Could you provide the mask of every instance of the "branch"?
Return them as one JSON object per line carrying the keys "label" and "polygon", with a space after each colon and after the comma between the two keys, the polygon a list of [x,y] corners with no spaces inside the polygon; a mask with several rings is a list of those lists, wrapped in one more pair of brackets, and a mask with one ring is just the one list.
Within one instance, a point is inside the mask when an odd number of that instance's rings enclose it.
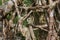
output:
{"label": "branch", "polygon": [[29,30],[33,40],[36,40],[35,34],[34,34],[32,26],[29,26]]}
{"label": "branch", "polygon": [[[42,9],[47,8],[52,8],[50,9],[54,8],[54,7],[56,4],[57,3],[60,1],[56,1],[54,2],[50,5],[41,6],[31,7],[25,7],[21,6],[18,8],[25,9],[35,9],[44,8]],[[14,5],[12,1],[10,0],[6,3],[8,4],[4,3],[6,4],[0,6],[0,9],[4,10],[6,13],[10,11],[11,11],[12,6]],[[18,6],[17,5],[15,1],[15,4],[16,10]]]}
{"label": "branch", "polygon": [[16,11],[18,15],[19,19],[21,17],[20,14],[19,9],[16,7],[18,7],[17,2],[17,0],[14,1],[15,5]]}
{"label": "branch", "polygon": [[22,18],[21,16],[20,21],[22,21],[22,22],[30,16],[30,15],[33,11],[32,10],[27,14],[25,14]]}
{"label": "branch", "polygon": [[48,32],[49,31],[43,28],[47,28],[49,26],[46,24],[42,25],[32,25],[33,27],[40,28],[40,29]]}

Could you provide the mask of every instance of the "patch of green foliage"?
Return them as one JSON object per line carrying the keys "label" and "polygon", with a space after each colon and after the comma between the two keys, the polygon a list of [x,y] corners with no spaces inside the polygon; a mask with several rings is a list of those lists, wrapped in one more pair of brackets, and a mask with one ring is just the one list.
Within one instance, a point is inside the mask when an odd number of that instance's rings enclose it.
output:
{"label": "patch of green foliage", "polygon": [[15,24],[18,22],[18,16],[16,16],[13,21]]}
{"label": "patch of green foliage", "polygon": [[48,33],[47,32],[40,29],[36,29],[38,30],[34,30],[35,36],[36,36],[36,40],[42,40],[46,39]]}
{"label": "patch of green foliage", "polygon": [[9,12],[6,18],[8,19],[6,20],[9,20],[11,19],[11,16]]}
{"label": "patch of green foliage", "polygon": [[23,25],[26,26],[27,26],[28,23],[26,19],[24,22],[23,20]]}
{"label": "patch of green foliage", "polygon": [[2,0],[0,0],[0,5],[2,5]]}
{"label": "patch of green foliage", "polygon": [[21,37],[21,40],[25,40],[25,38],[19,31],[16,35],[19,37]]}
{"label": "patch of green foliage", "polygon": [[[0,5],[2,5],[2,0],[0,0]],[[6,3],[8,0],[5,0]]]}
{"label": "patch of green foliage", "polygon": [[33,0],[24,0],[24,4],[26,4],[26,6],[30,6],[33,2]]}
{"label": "patch of green foliage", "polygon": [[[27,19],[23,21],[23,25],[26,26],[28,24]],[[21,16],[23,17],[25,14],[25,12],[23,12]]]}

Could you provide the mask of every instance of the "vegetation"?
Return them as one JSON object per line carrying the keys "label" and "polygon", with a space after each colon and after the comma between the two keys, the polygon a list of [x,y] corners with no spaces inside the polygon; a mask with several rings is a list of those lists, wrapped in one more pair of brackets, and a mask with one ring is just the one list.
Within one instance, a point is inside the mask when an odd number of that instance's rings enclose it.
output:
{"label": "vegetation", "polygon": [[12,0],[13,1],[9,0],[4,0],[6,1],[2,0],[4,1],[0,0],[0,16],[3,16],[1,17],[0,17],[0,21],[2,21],[2,25],[4,25],[2,27],[4,28],[0,28],[0,29],[4,30],[1,32],[3,33],[2,37],[3,35],[3,40],[60,40],[60,33],[59,35],[60,31],[60,20],[59,22],[60,18],[59,20],[60,14],[59,10],[60,11],[59,3],[60,5],[59,1],[60,2],[59,0],[14,0],[16,1]]}

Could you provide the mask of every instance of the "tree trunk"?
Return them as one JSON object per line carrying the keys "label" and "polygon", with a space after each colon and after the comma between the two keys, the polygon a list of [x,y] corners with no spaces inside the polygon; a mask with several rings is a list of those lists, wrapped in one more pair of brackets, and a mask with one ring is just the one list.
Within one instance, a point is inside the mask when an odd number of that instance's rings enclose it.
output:
{"label": "tree trunk", "polygon": [[54,17],[54,10],[50,10],[49,15],[49,30],[47,40],[57,40],[57,35],[56,31],[54,27],[55,27],[54,22],[55,24],[54,20],[55,22]]}

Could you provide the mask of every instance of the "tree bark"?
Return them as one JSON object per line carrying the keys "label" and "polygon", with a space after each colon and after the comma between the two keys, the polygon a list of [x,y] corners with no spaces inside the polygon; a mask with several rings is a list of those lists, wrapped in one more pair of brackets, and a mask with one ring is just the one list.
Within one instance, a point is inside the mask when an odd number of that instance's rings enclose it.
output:
{"label": "tree bark", "polygon": [[56,31],[54,27],[55,27],[54,24],[55,23],[54,16],[54,10],[50,10],[49,15],[49,30],[47,40],[57,40],[57,35]]}

